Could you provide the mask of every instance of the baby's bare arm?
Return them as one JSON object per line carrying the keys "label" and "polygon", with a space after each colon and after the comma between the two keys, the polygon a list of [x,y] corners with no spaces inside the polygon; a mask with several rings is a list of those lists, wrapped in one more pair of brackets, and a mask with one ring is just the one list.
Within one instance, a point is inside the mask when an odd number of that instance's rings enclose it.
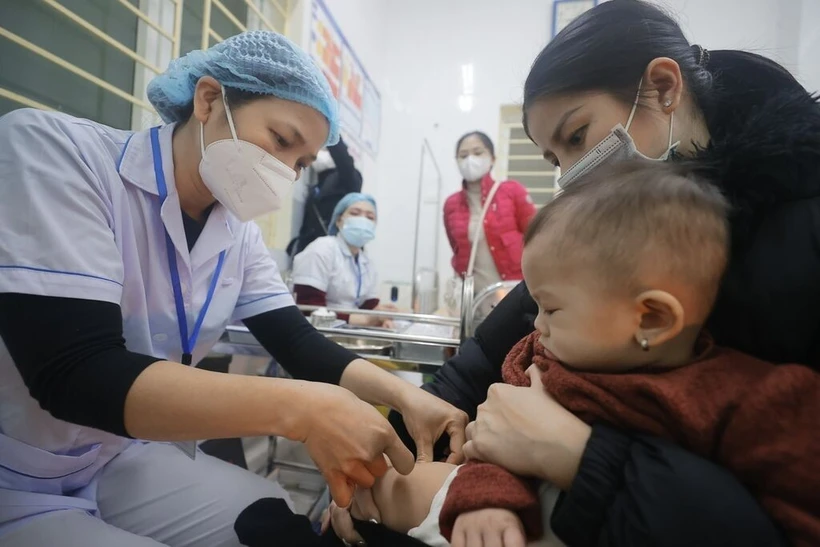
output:
{"label": "baby's bare arm", "polygon": [[421,524],[429,512],[432,500],[446,479],[456,466],[449,464],[435,463],[417,463],[410,475],[403,476],[391,468],[384,477],[378,480],[372,490],[374,501],[379,511],[382,523],[392,530],[404,533]]}

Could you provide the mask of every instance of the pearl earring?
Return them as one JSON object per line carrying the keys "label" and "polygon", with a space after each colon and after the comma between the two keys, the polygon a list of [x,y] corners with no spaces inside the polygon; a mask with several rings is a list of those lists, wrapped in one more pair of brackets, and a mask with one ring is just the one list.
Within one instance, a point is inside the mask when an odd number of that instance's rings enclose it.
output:
{"label": "pearl earring", "polygon": [[640,343],[641,347],[643,351],[649,351],[649,343],[648,339],[644,338],[643,338]]}
{"label": "pearl earring", "polygon": [[670,99],[666,99],[663,104],[664,104],[664,107],[670,107],[672,103],[672,100]]}

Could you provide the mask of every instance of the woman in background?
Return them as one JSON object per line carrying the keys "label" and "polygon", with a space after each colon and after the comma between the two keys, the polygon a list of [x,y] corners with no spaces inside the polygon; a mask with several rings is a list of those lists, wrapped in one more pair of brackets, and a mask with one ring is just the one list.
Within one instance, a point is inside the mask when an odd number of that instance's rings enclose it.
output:
{"label": "woman in background", "polygon": [[[522,279],[521,262],[523,234],[530,220],[535,213],[535,208],[524,186],[512,180],[496,183],[490,173],[495,161],[494,146],[489,137],[481,132],[475,131],[462,136],[457,143],[456,156],[459,168],[463,178],[461,190],[448,197],[444,207],[444,225],[453,252],[452,265],[457,275],[462,277],[467,270],[473,243],[478,236],[479,240],[474,268],[476,294],[497,282]],[[483,222],[483,230],[478,230],[482,210],[489,198],[491,202]]]}
{"label": "woman in background", "polygon": [[[334,209],[329,226],[329,235],[316,239],[301,253],[295,257],[292,275],[297,303],[302,305],[327,306],[332,308],[383,309],[395,309],[379,305],[377,273],[364,248],[375,236],[377,213],[375,198],[367,194],[351,193],[343,197]],[[377,316],[367,315],[348,315],[340,314],[340,318],[359,326],[392,327],[391,322]]]}

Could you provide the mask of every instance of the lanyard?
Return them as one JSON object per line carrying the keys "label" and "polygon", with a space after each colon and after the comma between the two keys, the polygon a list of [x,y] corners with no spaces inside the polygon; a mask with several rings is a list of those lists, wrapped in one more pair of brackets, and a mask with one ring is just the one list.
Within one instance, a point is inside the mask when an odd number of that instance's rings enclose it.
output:
{"label": "lanyard", "polygon": [[[175,305],[183,352],[182,357],[182,364],[187,365],[192,364],[192,353],[197,342],[204,319],[213,297],[219,276],[223,266],[226,251],[221,251],[207,294],[206,299],[194,325],[193,330],[189,336],[187,319],[182,292],[176,256],[176,251],[166,227],[165,232],[166,246],[169,269],[174,295]],[[163,204],[167,196],[167,187],[163,169],[159,139],[159,127],[153,127],[150,131],[155,175],[161,204]]]}
{"label": "lanyard", "polygon": [[356,301],[356,305],[359,306],[362,304],[360,301],[362,282],[362,278],[361,265],[358,259],[354,257],[354,261],[356,265],[357,273],[357,286]]}
{"label": "lanyard", "polygon": [[[358,257],[351,254],[350,258],[352,262],[352,266],[353,272],[357,279],[357,283],[356,298],[355,304],[357,307],[361,304],[360,300],[362,284],[362,274],[360,261],[361,257],[361,250]],[[347,257],[344,252],[340,247],[340,251],[342,252],[343,257]]]}

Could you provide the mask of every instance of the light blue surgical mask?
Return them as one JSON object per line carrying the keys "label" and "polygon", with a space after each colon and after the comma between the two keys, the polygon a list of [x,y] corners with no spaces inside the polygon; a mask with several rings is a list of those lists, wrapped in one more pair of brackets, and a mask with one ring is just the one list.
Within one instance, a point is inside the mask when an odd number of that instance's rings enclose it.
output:
{"label": "light blue surgical mask", "polygon": [[346,218],[340,231],[341,236],[348,244],[358,248],[362,248],[375,238],[375,231],[376,225],[374,221],[364,216],[351,216]]}
{"label": "light blue surgical mask", "polygon": [[638,150],[629,132],[639,102],[641,81],[626,126],[619,124],[612,129],[610,134],[588,152],[579,160],[562,173],[557,182],[560,188],[565,188],[580,177],[603,164],[621,161],[633,158],[640,158],[656,161],[665,161],[670,158],[680,142],[673,143],[674,112],[670,113],[670,120],[667,149],[659,158],[649,158]]}

